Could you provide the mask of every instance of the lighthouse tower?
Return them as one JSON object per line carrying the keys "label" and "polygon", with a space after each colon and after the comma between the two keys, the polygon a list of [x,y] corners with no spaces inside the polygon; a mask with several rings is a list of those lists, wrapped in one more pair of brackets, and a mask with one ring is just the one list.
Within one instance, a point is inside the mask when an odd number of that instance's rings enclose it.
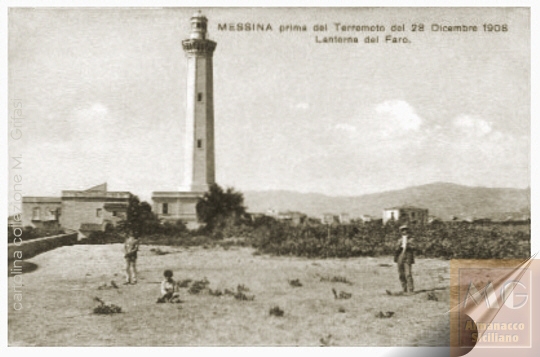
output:
{"label": "lighthouse tower", "polygon": [[194,229],[197,225],[196,205],[199,200],[215,181],[214,132],[213,83],[213,54],[217,44],[207,38],[208,19],[199,11],[190,18],[190,31],[189,38],[182,41],[182,46],[187,58],[187,88],[185,126],[186,130],[183,142],[185,155],[182,175],[183,179],[179,191],[169,192],[152,192],[153,210],[161,220],[175,221],[182,220]]}
{"label": "lighthouse tower", "polygon": [[215,181],[214,136],[213,80],[213,64],[212,59],[216,43],[206,38],[207,32],[207,18],[199,12],[192,16],[190,20],[191,28],[190,38],[181,42],[187,58],[187,86],[186,109],[186,133],[184,145],[185,151],[183,190],[194,192],[206,192]]}

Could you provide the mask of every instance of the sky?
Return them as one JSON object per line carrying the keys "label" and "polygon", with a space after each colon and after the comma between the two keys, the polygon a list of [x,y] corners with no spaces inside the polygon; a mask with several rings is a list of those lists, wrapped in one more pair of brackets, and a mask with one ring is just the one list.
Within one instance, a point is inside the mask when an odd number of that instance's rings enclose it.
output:
{"label": "sky", "polygon": [[[209,22],[209,37],[218,43],[214,56],[214,97],[217,183],[241,190],[288,190],[336,195],[360,195],[441,181],[474,186],[524,188],[530,186],[530,36],[529,13],[526,8],[345,8],[335,9],[203,8]],[[189,18],[196,8],[136,9],[11,9],[8,18],[8,111],[14,112],[13,100],[21,101],[24,118],[21,139],[8,139],[9,156],[22,155],[23,194],[30,196],[59,196],[62,190],[85,189],[106,181],[110,190],[129,191],[149,201],[152,191],[176,190],[182,185],[186,78],[186,59],[180,43],[189,35]],[[270,24],[272,31],[218,31],[218,24]],[[337,32],[334,23],[385,26],[385,32]],[[431,25],[479,25],[478,33],[455,33],[431,31]],[[358,37],[359,44],[319,43],[323,37]],[[483,32],[483,23],[508,24],[506,32]],[[280,32],[280,25],[306,25],[307,32]],[[385,44],[384,36],[408,37],[410,44]],[[411,25],[425,23],[425,32],[411,32]],[[407,32],[390,32],[391,25],[406,25]],[[316,24],[328,24],[327,32],[312,31]],[[367,36],[379,36],[380,43],[363,43]],[[10,172],[10,197],[12,197],[13,176]]]}

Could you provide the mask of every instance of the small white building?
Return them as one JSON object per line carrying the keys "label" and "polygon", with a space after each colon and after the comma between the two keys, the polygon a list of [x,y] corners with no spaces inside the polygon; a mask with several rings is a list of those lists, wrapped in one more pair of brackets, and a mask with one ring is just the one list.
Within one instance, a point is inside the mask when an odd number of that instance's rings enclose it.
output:
{"label": "small white building", "polygon": [[339,223],[342,224],[349,224],[351,223],[351,219],[349,213],[342,212],[339,216]]}
{"label": "small white building", "polygon": [[359,218],[363,223],[370,222],[374,220],[372,216],[363,214]]}
{"label": "small white building", "polygon": [[386,224],[387,222],[392,220],[406,222],[410,224],[427,224],[429,215],[428,209],[420,208],[412,206],[404,205],[406,206],[401,206],[383,209],[383,223]]}

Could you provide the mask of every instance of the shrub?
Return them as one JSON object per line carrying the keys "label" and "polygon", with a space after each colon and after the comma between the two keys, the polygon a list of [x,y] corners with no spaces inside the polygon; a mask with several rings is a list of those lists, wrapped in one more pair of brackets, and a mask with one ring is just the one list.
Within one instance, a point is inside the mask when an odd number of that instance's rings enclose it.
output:
{"label": "shrub", "polygon": [[326,276],[322,276],[320,279],[321,282],[325,282],[342,283],[350,285],[352,285],[352,281],[351,283],[346,277],[340,276],[332,276],[334,277]]}
{"label": "shrub", "polygon": [[93,313],[96,314],[105,314],[109,315],[117,313],[121,313],[122,311],[121,307],[118,306],[113,304],[106,304],[104,301],[97,297],[93,299],[98,302],[99,302],[99,305],[93,309]]}
{"label": "shrub", "polygon": [[214,290],[210,289],[208,290],[210,295],[214,296],[219,297],[223,295],[223,292],[221,290],[217,289]]}
{"label": "shrub", "polygon": [[222,230],[227,227],[235,226],[240,223],[241,219],[245,213],[245,208],[243,204],[243,194],[234,190],[233,188],[228,188],[224,190],[218,184],[213,184],[210,188],[199,201],[196,206],[197,216],[200,222],[205,223],[208,231],[217,234],[223,234]]}
{"label": "shrub", "polygon": [[249,288],[242,284],[238,284],[240,285],[237,285],[237,291],[240,292],[249,292],[250,290]]}
{"label": "shrub", "polygon": [[203,280],[195,281],[193,282],[188,290],[189,293],[192,294],[198,294],[207,289],[208,285],[210,284],[208,280],[205,277]]}
{"label": "shrub", "polygon": [[274,306],[269,310],[269,314],[272,316],[281,317],[284,315],[284,311],[278,306]]}
{"label": "shrub", "polygon": [[[251,240],[252,245],[261,253],[280,255],[291,255],[315,258],[370,256],[393,255],[398,243],[399,235],[398,224],[383,225],[379,222],[371,222],[367,224],[356,223],[348,225],[305,225],[295,226],[272,220],[254,222]],[[484,259],[489,258],[527,258],[530,253],[530,233],[519,227],[513,229],[495,224],[491,226],[450,222],[441,222],[435,225],[419,226],[413,228],[417,256],[448,259],[459,258],[463,259],[470,258]]]}
{"label": "shrub", "polygon": [[94,231],[89,234],[88,237],[79,241],[78,244],[104,244],[123,243],[125,239],[120,233],[112,232]]}
{"label": "shrub", "polygon": [[299,280],[300,279],[292,279],[294,280],[289,280],[289,284],[294,287],[300,287],[304,286],[302,284]]}
{"label": "shrub", "polygon": [[241,291],[239,291],[234,295],[235,299],[243,301],[252,301],[256,298],[255,297],[254,295],[248,295]]}
{"label": "shrub", "polygon": [[175,235],[155,234],[142,237],[141,243],[145,244],[154,245],[177,246],[182,246],[187,247],[196,246],[213,245],[214,241],[209,237],[201,235],[194,235],[187,233],[179,235]]}

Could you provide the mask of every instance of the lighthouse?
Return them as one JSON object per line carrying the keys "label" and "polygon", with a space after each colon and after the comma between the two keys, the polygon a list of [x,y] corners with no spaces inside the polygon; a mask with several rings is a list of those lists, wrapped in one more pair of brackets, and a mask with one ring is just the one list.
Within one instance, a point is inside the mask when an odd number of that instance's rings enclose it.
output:
{"label": "lighthouse", "polygon": [[179,187],[179,191],[167,192],[153,192],[152,198],[154,211],[161,220],[176,221],[181,220],[193,227],[197,227],[196,205],[199,200],[215,181],[214,128],[213,81],[213,55],[217,44],[207,38],[208,19],[199,11],[190,17],[190,30],[189,37],[181,42],[187,61],[186,85],[187,89],[185,120],[185,134],[182,139],[185,155],[182,167],[182,181]]}
{"label": "lighthouse", "polygon": [[198,12],[190,18],[191,30],[189,39],[182,41],[182,46],[187,58],[187,86],[186,109],[186,134],[184,143],[185,153],[183,190],[195,192],[206,192],[215,181],[214,136],[213,78],[213,54],[216,47],[216,42],[207,39],[207,18]]}

